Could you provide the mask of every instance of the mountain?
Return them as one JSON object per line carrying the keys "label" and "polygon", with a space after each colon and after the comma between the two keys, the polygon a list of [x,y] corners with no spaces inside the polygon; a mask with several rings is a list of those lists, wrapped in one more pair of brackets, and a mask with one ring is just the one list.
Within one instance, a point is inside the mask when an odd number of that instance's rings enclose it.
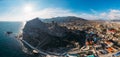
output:
{"label": "mountain", "polygon": [[47,19],[42,20],[43,22],[50,23],[53,21],[59,23],[69,22],[78,21],[88,21],[85,19],[73,16],[68,16],[66,17],[58,17]]}
{"label": "mountain", "polygon": [[116,22],[120,22],[120,20],[116,19],[117,20],[112,20],[110,21]]}
{"label": "mountain", "polygon": [[[54,50],[58,50],[57,52],[59,53],[60,52],[62,53],[66,51],[67,50],[69,50],[69,48],[73,48],[78,47],[78,48],[83,45],[84,45],[85,39],[85,32],[80,32],[82,31],[77,30],[73,32],[73,31],[68,29],[67,27],[61,26],[55,23],[46,23],[42,22],[39,18],[36,18],[32,20],[26,22],[25,27],[24,25],[22,36],[23,34],[23,40],[27,41],[29,43],[33,46],[39,49],[43,49],[43,50],[52,52],[54,52],[49,50],[52,50],[54,47]],[[61,50],[59,49],[61,46],[63,50]],[[74,32],[79,32],[79,34],[78,34]],[[76,44],[77,43],[79,44]]]}

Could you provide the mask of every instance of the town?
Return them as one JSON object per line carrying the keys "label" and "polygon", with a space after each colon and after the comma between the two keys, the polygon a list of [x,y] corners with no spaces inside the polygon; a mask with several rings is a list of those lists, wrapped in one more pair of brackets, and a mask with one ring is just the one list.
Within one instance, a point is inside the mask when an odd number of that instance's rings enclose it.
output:
{"label": "town", "polygon": [[[79,50],[77,54],[74,56],[79,57],[105,57],[103,56],[110,57],[119,57],[120,55],[120,37],[119,39],[120,35],[120,27],[118,23],[112,22],[92,22],[94,21],[87,23],[83,23],[83,25],[80,24],[79,26],[79,22],[75,23],[74,22],[72,23],[68,23],[63,25],[66,26],[70,29],[75,30],[82,30],[86,31],[87,35],[86,33],[86,41],[84,46],[79,49],[77,50]],[[73,28],[71,25],[73,25],[74,24]],[[78,26],[75,26],[76,25]]]}

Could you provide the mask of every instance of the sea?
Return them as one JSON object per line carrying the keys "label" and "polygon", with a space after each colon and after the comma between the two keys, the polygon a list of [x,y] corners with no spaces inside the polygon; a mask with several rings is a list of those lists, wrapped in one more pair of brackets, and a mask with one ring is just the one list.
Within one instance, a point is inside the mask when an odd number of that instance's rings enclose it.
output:
{"label": "sea", "polygon": [[11,37],[7,35],[6,34],[7,31],[14,32],[12,33],[17,35],[22,29],[23,23],[24,22],[0,22],[0,57],[30,57],[30,56],[23,52],[22,47],[22,46],[19,41],[15,38]]}

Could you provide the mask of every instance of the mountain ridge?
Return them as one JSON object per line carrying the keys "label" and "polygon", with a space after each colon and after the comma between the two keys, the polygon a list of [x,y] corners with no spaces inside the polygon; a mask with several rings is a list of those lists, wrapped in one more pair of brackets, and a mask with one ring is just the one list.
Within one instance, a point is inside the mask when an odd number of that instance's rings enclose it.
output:
{"label": "mountain ridge", "polygon": [[64,17],[56,17],[52,18],[42,19],[40,20],[46,23],[51,23],[53,21],[59,23],[67,22],[80,21],[86,21],[88,20],[83,18],[72,16],[68,16]]}

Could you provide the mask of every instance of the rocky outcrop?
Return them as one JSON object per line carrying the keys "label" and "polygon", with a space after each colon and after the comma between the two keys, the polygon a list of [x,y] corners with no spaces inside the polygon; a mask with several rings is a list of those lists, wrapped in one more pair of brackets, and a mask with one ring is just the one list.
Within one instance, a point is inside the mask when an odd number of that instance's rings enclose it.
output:
{"label": "rocky outcrop", "polygon": [[[56,23],[52,22],[53,23],[46,23],[42,22],[39,18],[35,18],[35,19],[28,21],[25,25],[23,29],[23,39],[25,40],[32,45],[37,48],[39,49],[43,48],[42,49],[54,48],[63,47],[68,48],[75,47],[79,45],[79,46],[84,44],[85,38],[85,32],[80,32],[79,30],[79,34],[77,33],[74,32],[76,31],[72,31],[68,29],[65,27],[60,26]],[[77,43],[78,43],[78,45],[74,44]]]}

